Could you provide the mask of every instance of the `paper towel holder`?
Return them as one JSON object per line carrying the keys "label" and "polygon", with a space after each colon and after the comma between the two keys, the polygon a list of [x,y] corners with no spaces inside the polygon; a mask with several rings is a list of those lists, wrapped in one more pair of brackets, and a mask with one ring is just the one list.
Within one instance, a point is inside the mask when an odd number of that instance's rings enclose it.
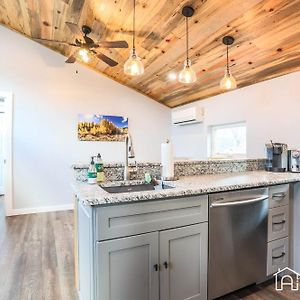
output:
{"label": "paper towel holder", "polygon": [[162,182],[163,181],[176,181],[180,179],[176,176],[172,176],[174,177],[162,177],[160,178]]}
{"label": "paper towel holder", "polygon": [[[167,176],[162,176],[160,177],[161,181],[175,181],[179,179],[177,176],[165,177]],[[167,138],[165,143],[168,144],[170,143],[170,140],[168,139]],[[162,166],[161,167],[162,169]]]}

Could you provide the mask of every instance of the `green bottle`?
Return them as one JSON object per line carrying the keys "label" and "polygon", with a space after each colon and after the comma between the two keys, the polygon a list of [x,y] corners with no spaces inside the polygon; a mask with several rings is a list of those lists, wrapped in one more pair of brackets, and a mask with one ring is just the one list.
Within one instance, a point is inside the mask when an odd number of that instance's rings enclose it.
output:
{"label": "green bottle", "polygon": [[94,161],[94,157],[91,157],[91,161],[88,171],[88,183],[91,184],[96,184],[97,182],[97,172]]}

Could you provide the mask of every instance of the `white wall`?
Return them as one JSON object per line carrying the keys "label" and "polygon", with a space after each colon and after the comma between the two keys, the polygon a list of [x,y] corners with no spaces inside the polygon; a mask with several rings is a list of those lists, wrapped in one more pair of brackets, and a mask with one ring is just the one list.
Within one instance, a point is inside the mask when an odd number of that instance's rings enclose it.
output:
{"label": "white wall", "polygon": [[178,157],[195,158],[207,158],[208,148],[207,142],[209,125],[223,124],[242,121],[246,121],[247,125],[247,157],[252,158],[265,157],[265,150],[264,145],[271,139],[275,142],[282,142],[287,143],[290,148],[300,148],[299,127],[300,129],[300,71],[281,77],[229,92],[201,101],[196,102],[204,107],[205,111],[205,119],[204,123],[184,126],[173,126],[172,131],[175,155]]}
{"label": "white wall", "polygon": [[[106,162],[123,161],[124,157],[124,143],[108,142],[81,142],[77,140],[76,125],[78,113],[95,113],[127,116],[135,147],[136,159],[140,161],[160,161],[160,143],[171,135],[169,109],[140,94],[80,65],[65,65],[64,57],[12,31],[0,26],[0,34],[1,40],[6,42],[0,48],[0,90],[14,92],[13,156],[14,188],[14,208],[18,209],[47,206],[65,205],[72,202],[70,184],[71,172],[70,167],[73,163],[82,162],[89,162],[90,156],[100,152]],[[79,74],[75,74],[75,69],[79,69]]]}

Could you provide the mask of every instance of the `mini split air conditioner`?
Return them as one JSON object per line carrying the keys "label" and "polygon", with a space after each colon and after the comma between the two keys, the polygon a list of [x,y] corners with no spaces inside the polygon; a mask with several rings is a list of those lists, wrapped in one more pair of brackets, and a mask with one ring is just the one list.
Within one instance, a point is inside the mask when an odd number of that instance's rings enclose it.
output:
{"label": "mini split air conditioner", "polygon": [[179,109],[172,111],[172,123],[175,125],[184,125],[198,123],[203,122],[204,116],[204,110],[202,107],[198,106],[195,106],[187,108]]}

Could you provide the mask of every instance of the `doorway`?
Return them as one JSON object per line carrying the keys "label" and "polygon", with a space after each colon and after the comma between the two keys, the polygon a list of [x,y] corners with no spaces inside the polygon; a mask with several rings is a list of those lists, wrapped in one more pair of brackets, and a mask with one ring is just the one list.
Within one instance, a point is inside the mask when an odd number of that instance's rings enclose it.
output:
{"label": "doorway", "polygon": [[0,193],[0,197],[4,195],[4,152],[3,154],[4,148],[4,144],[3,146],[4,138],[4,108],[1,107],[2,106],[1,104],[4,103],[4,99],[0,98]]}
{"label": "doorway", "polygon": [[13,211],[12,198],[12,125],[13,103],[13,98],[12,93],[2,92],[0,90],[0,209],[4,210],[5,215],[8,216],[12,215]]}

